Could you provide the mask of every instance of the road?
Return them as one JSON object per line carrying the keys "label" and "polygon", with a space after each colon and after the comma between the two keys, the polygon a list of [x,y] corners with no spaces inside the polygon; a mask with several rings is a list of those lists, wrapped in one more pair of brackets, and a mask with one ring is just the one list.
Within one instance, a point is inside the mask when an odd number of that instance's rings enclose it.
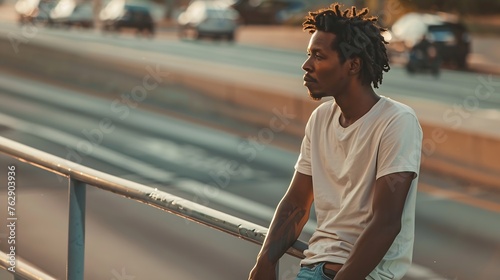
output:
{"label": "road", "polygon": [[[50,59],[50,52],[36,57],[24,57],[33,61],[31,69],[24,69],[13,63],[12,57],[6,57],[0,77],[2,136],[119,176],[151,185],[267,226],[276,204],[288,185],[298,149],[296,140],[288,141],[295,149],[287,150],[251,140],[263,129],[229,122],[223,124],[230,133],[175,118],[186,108],[171,105],[160,95],[152,94],[140,104],[116,108],[112,104],[120,94],[106,88],[90,88],[84,77],[79,81],[58,79],[57,63],[44,64],[42,58]],[[116,198],[97,190],[89,190],[87,278],[92,279],[108,279],[124,270],[140,279],[243,279],[253,263],[258,248],[194,225],[184,225],[183,221],[167,218],[168,215],[142,205]],[[407,279],[446,279],[500,279],[500,270],[496,265],[500,259],[499,196],[474,186],[435,174],[426,173],[421,176],[417,212],[417,232],[414,258],[415,264]],[[29,222],[19,233],[25,247],[21,249],[27,259],[61,278],[64,273],[64,240],[66,217],[64,184],[55,177],[20,164],[19,207],[24,211],[22,218]],[[300,55],[292,52],[274,52],[269,56],[260,48],[242,46],[216,45],[202,42],[203,48],[192,42],[137,41],[132,38],[96,38],[99,42],[131,47],[149,46],[148,52],[165,50],[167,44],[180,56],[204,53],[198,60],[216,60],[216,54],[229,57],[224,64],[236,63],[238,57],[261,56],[261,63],[243,62],[258,70],[260,63],[272,65],[279,71],[295,67]],[[422,76],[413,82],[400,71],[386,78],[390,87],[384,83],[384,91],[399,91],[399,86],[413,96],[440,88],[449,92],[442,102],[459,102],[467,93],[463,88],[472,84],[477,77],[454,73],[445,73],[446,83],[437,83]],[[196,96],[196,93],[183,91],[175,85],[166,84],[157,90],[165,95]],[[133,85],[127,76],[112,76],[104,71],[105,66],[95,71],[107,77],[111,87],[120,81]],[[295,261],[289,260],[282,265],[283,275],[298,268]],[[200,116],[220,121],[220,116],[201,112]],[[276,133],[268,144],[287,138]],[[307,232],[315,224],[312,220],[302,237],[307,238]],[[13,162],[3,157],[0,162],[4,166]],[[496,104],[482,103],[480,108],[487,109]],[[39,71],[37,64],[48,66],[44,71]],[[269,62],[272,57],[278,57],[277,61]]]}

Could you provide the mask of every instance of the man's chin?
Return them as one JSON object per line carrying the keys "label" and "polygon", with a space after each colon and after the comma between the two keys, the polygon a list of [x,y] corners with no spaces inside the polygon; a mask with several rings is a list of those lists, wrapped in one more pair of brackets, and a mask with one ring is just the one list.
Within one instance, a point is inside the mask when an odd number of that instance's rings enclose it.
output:
{"label": "man's chin", "polygon": [[309,90],[309,95],[312,99],[316,101],[320,101],[324,96],[323,94],[315,93],[314,93],[310,91]]}

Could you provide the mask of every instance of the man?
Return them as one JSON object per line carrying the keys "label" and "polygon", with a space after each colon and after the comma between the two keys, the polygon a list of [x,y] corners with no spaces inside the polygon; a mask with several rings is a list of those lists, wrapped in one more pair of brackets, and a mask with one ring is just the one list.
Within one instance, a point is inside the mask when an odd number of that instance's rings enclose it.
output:
{"label": "man", "polygon": [[329,8],[310,13],[303,25],[312,34],[307,51],[309,56],[302,67],[305,71],[304,83],[313,99],[318,100],[326,96],[334,99],[322,104],[312,113],[306,127],[299,158],[295,166],[296,170],[288,190],[279,204],[267,235],[249,279],[256,280],[276,279],[275,270],[279,259],[296,240],[308,219],[310,208],[314,200],[318,227],[309,241],[297,280],[314,279],[354,280],[369,279],[401,279],[411,264],[414,234],[414,219],[417,177],[420,163],[422,132],[415,114],[411,108],[374,92],[373,87],[377,87],[382,81],[382,74],[390,69],[381,30],[375,23],[376,18],[366,18],[367,8],[358,13],[354,7],[342,12],[338,3]]}

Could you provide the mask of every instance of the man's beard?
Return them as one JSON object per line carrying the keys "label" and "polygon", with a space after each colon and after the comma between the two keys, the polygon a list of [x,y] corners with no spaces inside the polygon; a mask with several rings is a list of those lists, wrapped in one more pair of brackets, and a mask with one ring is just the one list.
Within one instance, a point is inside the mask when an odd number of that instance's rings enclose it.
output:
{"label": "man's beard", "polygon": [[309,90],[309,95],[312,99],[316,101],[320,101],[324,96],[323,94],[319,93],[314,93],[310,91]]}

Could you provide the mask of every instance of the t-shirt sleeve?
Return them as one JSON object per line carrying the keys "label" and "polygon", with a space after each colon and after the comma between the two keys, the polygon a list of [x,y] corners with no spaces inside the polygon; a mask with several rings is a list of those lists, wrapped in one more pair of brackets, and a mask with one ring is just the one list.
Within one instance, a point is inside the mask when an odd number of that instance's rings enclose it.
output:
{"label": "t-shirt sleeve", "polygon": [[309,119],[305,129],[305,133],[304,137],[302,141],[300,152],[298,159],[295,165],[295,169],[296,171],[306,175],[312,175],[311,160],[311,132],[314,112]]}
{"label": "t-shirt sleeve", "polygon": [[400,172],[414,172],[416,177],[419,173],[421,154],[422,141],[423,133],[417,118],[413,113],[406,112],[391,121],[383,133],[380,141],[377,159],[377,170],[376,179],[389,174]]}

